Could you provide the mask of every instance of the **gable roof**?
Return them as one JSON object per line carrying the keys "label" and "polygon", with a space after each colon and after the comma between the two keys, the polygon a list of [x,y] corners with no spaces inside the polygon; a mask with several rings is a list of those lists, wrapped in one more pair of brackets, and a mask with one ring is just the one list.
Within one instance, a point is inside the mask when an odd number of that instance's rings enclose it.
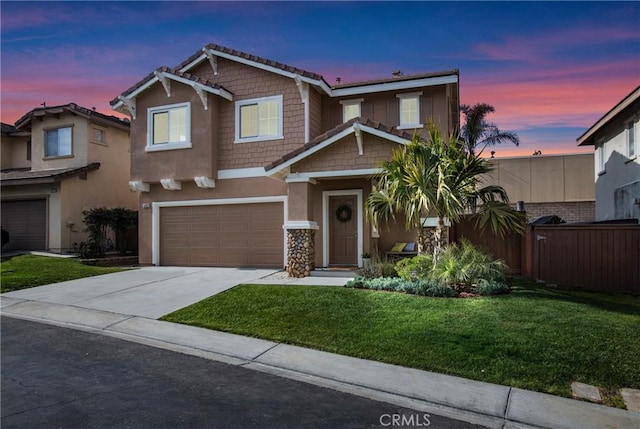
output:
{"label": "gable roof", "polygon": [[202,85],[231,93],[222,87],[212,82],[201,78],[188,72],[203,61],[211,60],[213,65],[216,57],[223,58],[301,81],[315,86],[330,97],[337,97],[377,92],[399,90],[459,82],[459,70],[455,69],[447,71],[404,76],[397,76],[389,78],[342,84],[331,86],[326,82],[322,75],[272,60],[215,44],[209,44],[173,68],[163,67],[150,74],[115,98],[110,103],[114,111],[122,108],[124,103],[120,97],[134,97],[159,80],[155,74],[159,71],[186,78]]}
{"label": "gable roof", "polygon": [[631,106],[637,101],[640,100],[640,86],[638,86],[604,115],[593,125],[579,137],[577,139],[578,146],[595,145],[594,135],[624,111]]}
{"label": "gable roof", "polygon": [[348,135],[357,131],[358,129],[400,144],[405,144],[411,141],[413,136],[409,133],[365,118],[357,117],[337,126],[318,136],[304,145],[288,153],[264,167],[268,175],[272,175],[326,147]]}
{"label": "gable roof", "polygon": [[82,174],[100,169],[100,163],[95,162],[82,167],[53,169],[33,171],[28,168],[7,169],[0,172],[0,184],[3,186],[8,186],[30,184],[53,183],[71,177],[78,176]]}
{"label": "gable roof", "polygon": [[83,117],[91,121],[107,125],[111,125],[124,130],[129,130],[130,126],[130,122],[111,115],[106,115],[97,111],[80,106],[74,102],[63,105],[38,107],[27,113],[15,122],[15,129],[20,130],[28,127],[34,117],[43,117],[49,115],[58,115],[67,112]]}
{"label": "gable roof", "polygon": [[173,80],[189,84],[196,85],[208,91],[222,96],[230,100],[233,94],[222,86],[211,81],[189,73],[184,72],[164,66],[162,66],[146,76],[146,77],[126,90],[119,96],[110,101],[112,108],[117,109],[122,103],[120,97],[124,97],[131,98],[136,96],[160,80],[160,76],[165,76]]}

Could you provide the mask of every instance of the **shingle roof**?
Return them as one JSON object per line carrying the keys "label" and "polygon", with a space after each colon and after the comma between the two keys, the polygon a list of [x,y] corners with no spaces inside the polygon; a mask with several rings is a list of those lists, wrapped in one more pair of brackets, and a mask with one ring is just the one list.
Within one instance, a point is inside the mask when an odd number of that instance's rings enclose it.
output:
{"label": "shingle roof", "polygon": [[355,123],[370,127],[408,140],[412,139],[413,135],[405,131],[399,130],[394,127],[390,127],[379,122],[364,118],[358,117],[352,119],[333,128],[318,136],[309,142],[293,151],[286,154],[280,158],[265,166],[265,170],[267,171],[271,170],[284,163],[300,155],[325,141],[330,138],[351,127]]}
{"label": "shingle roof", "polygon": [[[156,77],[154,73],[159,72],[168,73],[194,82],[203,85],[232,93],[222,86],[209,80],[203,78],[196,75],[184,72],[180,72],[179,70],[170,68],[166,66],[162,66],[151,73],[131,87],[124,91],[121,95],[124,96],[133,92],[144,85],[152,79]],[[119,100],[118,96],[109,102],[113,107]]]}
{"label": "shingle roof", "polygon": [[28,124],[34,116],[38,116],[50,113],[61,113],[66,110],[83,116],[88,119],[97,119],[113,123],[123,127],[130,127],[130,123],[127,121],[112,115],[106,115],[97,111],[80,106],[74,102],[63,105],[39,107],[32,110],[24,115],[14,123],[17,128],[22,128]]}
{"label": "shingle roof", "polygon": [[0,123],[1,127],[1,131],[2,135],[9,135],[9,134],[17,131],[17,130],[14,125],[4,123]]}
{"label": "shingle roof", "polygon": [[30,168],[22,168],[8,169],[0,171],[0,182],[3,186],[7,185],[11,185],[20,180],[20,184],[24,184],[32,182],[52,182],[79,175],[88,172],[96,170],[100,168],[100,163],[92,163],[82,167],[68,168],[53,169],[32,171]]}

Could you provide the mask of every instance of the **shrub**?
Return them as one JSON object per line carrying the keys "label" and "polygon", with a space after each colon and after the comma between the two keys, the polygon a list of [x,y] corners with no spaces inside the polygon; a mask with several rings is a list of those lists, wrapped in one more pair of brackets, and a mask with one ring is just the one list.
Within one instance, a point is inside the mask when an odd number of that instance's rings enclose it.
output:
{"label": "shrub", "polygon": [[450,244],[442,251],[438,260],[434,265],[432,273],[432,277],[450,285],[462,285],[469,286],[474,283],[478,283],[481,278],[490,282],[500,283],[504,281],[508,268],[504,261],[495,259],[489,254],[476,247],[466,240],[462,240],[459,244]]}
{"label": "shrub", "polygon": [[356,275],[368,279],[373,279],[383,277],[398,277],[394,264],[387,262],[380,261],[382,262],[373,262],[367,267],[360,268],[356,271]]}
{"label": "shrub", "polygon": [[376,290],[381,290],[436,297],[449,297],[455,295],[454,290],[448,286],[440,282],[432,280],[406,280],[399,278],[381,278],[366,279],[362,277],[357,277],[346,284],[346,287]]}
{"label": "shrub", "polygon": [[433,258],[431,255],[423,254],[424,255],[419,255],[412,258],[408,258],[402,259],[396,263],[395,268],[400,277],[406,280],[427,279],[430,275],[433,265]]}
{"label": "shrub", "polygon": [[503,283],[500,282],[490,281],[483,279],[479,279],[479,280],[476,286],[476,292],[480,295],[495,295],[509,292],[509,287]]}

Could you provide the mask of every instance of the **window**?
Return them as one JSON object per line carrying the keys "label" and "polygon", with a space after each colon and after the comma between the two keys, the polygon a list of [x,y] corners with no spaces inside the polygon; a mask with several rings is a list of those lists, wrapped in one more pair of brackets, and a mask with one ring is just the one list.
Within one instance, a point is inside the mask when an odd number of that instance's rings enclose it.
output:
{"label": "window", "polygon": [[148,143],[146,151],[155,151],[191,148],[190,129],[190,103],[176,104],[156,107],[148,109]]}
{"label": "window", "polygon": [[627,147],[628,157],[631,158],[635,157],[636,153],[635,147],[636,145],[635,140],[636,142],[635,129],[635,124],[634,122],[630,122],[627,126]]}
{"label": "window", "polygon": [[273,97],[245,100],[236,102],[236,143],[279,139],[283,138],[282,123],[282,96],[277,96]]}
{"label": "window", "polygon": [[348,100],[340,101],[343,107],[343,122],[346,122],[353,118],[361,116],[361,104],[364,99],[357,99],[353,100]]}
{"label": "window", "polygon": [[96,143],[104,145],[106,144],[105,135],[105,130],[101,128],[96,127],[92,127],[91,142]]}
{"label": "window", "polygon": [[72,127],[65,127],[62,128],[46,130],[45,145],[45,157],[55,157],[72,156]]}
{"label": "window", "polygon": [[27,161],[31,161],[32,157],[32,146],[30,138],[26,143],[26,159]]}
{"label": "window", "polygon": [[605,171],[606,159],[605,146],[604,142],[601,142],[598,147],[598,152],[597,156],[598,160],[598,172],[601,173]]}
{"label": "window", "polygon": [[409,94],[396,95],[399,101],[399,117],[400,119],[398,129],[412,128],[420,128],[423,126],[420,122],[420,97],[423,93],[413,93]]}

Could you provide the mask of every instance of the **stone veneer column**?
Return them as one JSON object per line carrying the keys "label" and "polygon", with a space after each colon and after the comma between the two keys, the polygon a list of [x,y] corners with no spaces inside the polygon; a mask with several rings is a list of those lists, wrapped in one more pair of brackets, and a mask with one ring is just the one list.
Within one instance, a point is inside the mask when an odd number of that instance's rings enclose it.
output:
{"label": "stone veneer column", "polygon": [[314,245],[315,233],[315,229],[287,229],[288,257],[287,272],[290,277],[295,277],[300,278],[309,276],[311,270],[315,269],[315,250]]}

